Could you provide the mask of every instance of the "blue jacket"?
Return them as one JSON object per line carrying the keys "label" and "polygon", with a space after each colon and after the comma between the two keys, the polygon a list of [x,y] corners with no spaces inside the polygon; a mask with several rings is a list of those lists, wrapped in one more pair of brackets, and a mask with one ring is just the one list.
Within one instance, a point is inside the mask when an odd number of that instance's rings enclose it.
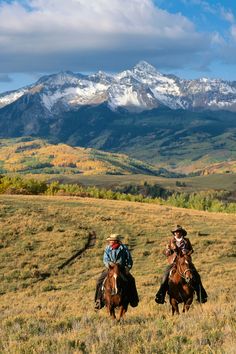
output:
{"label": "blue jacket", "polygon": [[126,266],[130,269],[132,268],[133,262],[131,255],[126,245],[122,244],[120,244],[119,248],[115,249],[111,249],[113,248],[109,245],[105,248],[103,259],[103,261],[105,265],[108,269],[109,266],[109,263],[119,263],[121,266],[126,267]]}

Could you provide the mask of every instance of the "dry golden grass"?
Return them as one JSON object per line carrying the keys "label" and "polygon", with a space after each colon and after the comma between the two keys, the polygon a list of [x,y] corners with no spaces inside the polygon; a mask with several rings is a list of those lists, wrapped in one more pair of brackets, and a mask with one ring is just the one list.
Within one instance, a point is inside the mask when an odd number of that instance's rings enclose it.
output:
{"label": "dry golden grass", "polygon": [[[56,197],[0,196],[0,262],[1,296],[0,353],[118,353],[143,354],[162,353],[219,353],[234,354],[236,345],[235,314],[236,230],[235,215],[202,212],[156,205],[106,200]],[[169,303],[157,305],[154,299],[166,261],[161,252],[170,236],[170,230],[175,223],[180,223],[187,229],[195,251],[193,258],[195,265],[199,271],[209,295],[209,301],[201,306],[195,301],[189,312],[178,317],[172,317]],[[96,314],[93,309],[93,299],[96,280],[103,267],[102,260],[105,237],[112,232],[120,232],[124,237],[124,241],[131,248],[134,261],[133,274],[135,276],[140,297],[140,304],[136,309],[129,308],[124,322],[119,324],[108,319],[105,308]],[[85,245],[90,231],[95,231],[97,236],[95,245],[87,250],[82,256],[59,271],[58,266]]]}

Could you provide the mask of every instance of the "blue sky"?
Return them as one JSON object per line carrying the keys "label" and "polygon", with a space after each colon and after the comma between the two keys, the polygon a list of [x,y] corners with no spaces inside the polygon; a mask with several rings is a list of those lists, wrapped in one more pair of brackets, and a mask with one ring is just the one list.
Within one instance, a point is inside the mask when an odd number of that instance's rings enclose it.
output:
{"label": "blue sky", "polygon": [[0,92],[16,89],[36,81],[41,75],[66,70],[77,72],[94,72],[100,70],[108,72],[117,72],[131,67],[141,60],[145,60],[156,67],[161,73],[172,73],[183,78],[214,77],[229,80],[236,80],[236,2],[232,0],[209,1],[205,0],[20,0],[0,0]]}

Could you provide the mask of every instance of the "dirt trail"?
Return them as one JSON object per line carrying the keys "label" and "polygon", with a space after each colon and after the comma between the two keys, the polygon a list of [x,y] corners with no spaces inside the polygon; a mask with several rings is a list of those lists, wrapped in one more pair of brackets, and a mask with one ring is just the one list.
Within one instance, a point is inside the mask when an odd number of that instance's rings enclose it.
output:
{"label": "dirt trail", "polygon": [[59,266],[58,265],[58,270],[60,270],[64,268],[66,266],[71,264],[74,260],[79,258],[85,253],[87,249],[93,248],[96,242],[96,235],[95,231],[90,231],[89,233],[87,242],[83,248],[79,250],[73,255],[68,259],[65,261]]}
{"label": "dirt trail", "polygon": [[33,284],[43,281],[49,278],[53,275],[57,275],[59,273],[57,272],[61,270],[65,267],[71,265],[72,262],[80,258],[87,250],[92,248],[95,246],[96,240],[96,232],[94,231],[89,231],[88,234],[88,238],[86,243],[84,247],[79,250],[55,269],[51,272],[43,273],[37,270],[34,272],[34,276],[37,278],[34,282],[33,280]]}

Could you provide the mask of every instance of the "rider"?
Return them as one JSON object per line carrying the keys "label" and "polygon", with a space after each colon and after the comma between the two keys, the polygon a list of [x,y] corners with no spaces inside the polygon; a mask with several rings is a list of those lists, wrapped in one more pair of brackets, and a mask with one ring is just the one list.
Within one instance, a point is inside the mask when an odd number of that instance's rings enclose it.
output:
{"label": "rider", "polygon": [[[171,231],[174,236],[169,242],[164,251],[164,254],[168,257],[174,253],[177,255],[180,251],[184,254],[191,255],[194,251],[192,247],[191,243],[189,239],[185,237],[188,232],[179,225],[178,225]],[[172,258],[172,263],[168,265],[164,273],[161,284],[160,288],[157,293],[155,299],[156,303],[163,304],[165,301],[165,295],[168,289],[168,279],[170,271],[174,265],[175,257]],[[207,300],[207,294],[202,284],[200,276],[196,269],[192,263],[193,277],[194,280],[193,285],[197,295],[197,301],[204,304]]]}
{"label": "rider", "polygon": [[103,283],[108,273],[109,264],[110,266],[114,263],[120,263],[122,270],[125,275],[127,279],[127,283],[129,287],[130,297],[129,302],[132,307],[137,307],[139,300],[137,291],[134,277],[131,275],[130,270],[133,264],[132,258],[127,246],[121,242],[121,236],[118,234],[111,234],[106,240],[109,242],[105,249],[103,259],[106,268],[99,277],[97,281],[95,297],[95,310],[101,309],[104,305],[103,296],[103,291],[102,289]]}

